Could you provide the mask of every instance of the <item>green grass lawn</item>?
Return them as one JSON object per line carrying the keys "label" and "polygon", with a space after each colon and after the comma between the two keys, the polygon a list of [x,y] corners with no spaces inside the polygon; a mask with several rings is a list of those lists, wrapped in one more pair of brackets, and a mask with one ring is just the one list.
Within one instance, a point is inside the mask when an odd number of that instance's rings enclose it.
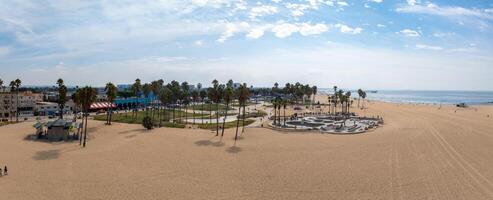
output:
{"label": "green grass lawn", "polygon": [[[137,111],[137,116],[132,117],[132,112],[124,113],[120,113],[118,114],[114,113],[112,118],[112,122],[128,123],[133,124],[142,124],[143,119],[146,115],[146,111],[139,111],[138,113]],[[172,110],[166,110],[166,114],[161,117],[163,121],[163,122],[171,120],[173,118],[173,114]],[[177,110],[175,110],[175,119],[183,118],[184,120],[185,116],[185,112]],[[106,121],[106,115],[95,115],[93,120]],[[191,113],[187,113],[188,118],[192,118],[193,115],[197,118],[205,116],[209,116],[205,114],[203,115],[202,116],[199,112],[194,115]],[[159,124],[159,118],[157,114],[158,113],[155,113],[154,118],[154,124]],[[152,117],[152,114],[149,110],[148,115]]]}
{"label": "green grass lawn", "polygon": [[[212,123],[208,124],[199,124],[198,127],[202,129],[216,129],[216,123]],[[233,121],[229,122],[226,122],[224,127],[227,129],[230,128],[236,127],[236,125],[237,121]],[[255,120],[251,119],[245,119],[245,126],[246,126],[255,122]],[[241,120],[239,123],[240,128],[242,125],[243,127],[243,124]],[[219,126],[222,126],[222,123],[219,123]]]}
{"label": "green grass lawn", "polygon": [[[137,117],[132,118],[132,112],[126,113],[120,113],[118,114],[114,113],[112,118],[112,122],[126,123],[133,124],[142,124],[143,119],[146,115],[145,111],[137,111]],[[175,117],[178,122],[176,123],[168,122],[173,118],[172,110],[166,110],[166,115],[162,117],[163,121],[161,123],[162,127],[185,128],[185,124],[179,120],[181,115],[181,119],[185,118],[183,111],[175,110]],[[202,129],[216,129],[216,123],[210,123],[208,124],[197,124],[198,127]],[[93,116],[93,120],[106,121],[106,115],[98,115]],[[225,123],[225,128],[231,128],[236,127],[236,121],[235,121]],[[195,115],[197,122],[202,116],[205,120],[209,118],[208,115],[201,115],[200,113],[196,113]],[[156,112],[154,119],[154,125],[159,125],[159,118]],[[245,125],[248,125],[254,122],[256,120],[250,119],[245,119]],[[188,112],[188,118],[192,118],[192,114]],[[147,115],[152,116],[150,111]],[[242,121],[239,122],[240,126],[242,126]],[[222,126],[222,122],[220,122],[219,125]]]}
{"label": "green grass lawn", "polygon": [[[196,111],[201,111],[203,109],[205,111],[211,111],[212,108],[212,111],[216,111],[218,106],[216,105],[218,104],[211,104],[213,105],[208,104],[204,104],[204,105],[199,104],[197,105],[191,105],[186,109],[192,110],[194,107]],[[227,105],[221,104],[219,104],[219,110],[225,110],[226,106]],[[229,110],[233,110],[232,106],[230,104],[229,109]]]}
{"label": "green grass lawn", "polygon": [[267,115],[267,113],[266,112],[261,110],[257,110],[257,112],[252,112],[246,113],[246,118],[252,118],[263,117]]}

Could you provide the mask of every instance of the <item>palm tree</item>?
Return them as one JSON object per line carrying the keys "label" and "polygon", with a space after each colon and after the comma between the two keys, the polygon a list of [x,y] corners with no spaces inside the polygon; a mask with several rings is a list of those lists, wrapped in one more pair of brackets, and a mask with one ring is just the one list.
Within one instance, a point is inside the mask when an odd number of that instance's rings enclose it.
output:
{"label": "palm tree", "polygon": [[199,90],[193,90],[191,93],[192,99],[192,103],[193,117],[192,115],[193,119],[193,123],[195,126],[195,108],[196,104],[198,101],[200,96],[199,95]]}
{"label": "palm tree", "polygon": [[205,90],[200,90],[200,91],[199,95],[200,93],[201,105],[201,111],[202,125],[204,122],[204,116],[203,118],[204,113],[203,115],[204,109],[205,99],[207,96],[207,91]]}
{"label": "palm tree", "polygon": [[[153,93],[153,97],[154,97],[151,104],[152,104],[152,121],[154,121],[155,112],[154,111],[156,110],[156,104],[155,100],[158,100],[159,96],[159,94],[163,86],[164,82],[164,80],[163,79],[159,79],[159,80],[151,82],[151,89]],[[157,105],[158,108],[160,106],[158,105]],[[159,111],[158,114],[159,116]]]}
{"label": "palm tree", "polygon": [[207,90],[207,94],[209,101],[208,99],[209,107],[209,123],[212,123],[212,102],[214,101],[215,97],[215,91],[214,87],[209,87]]}
{"label": "palm tree", "polygon": [[[82,112],[82,119],[81,119],[83,124],[82,124],[84,127],[84,108],[82,104],[82,96],[83,94],[82,89],[77,89],[75,93],[72,96],[73,102],[74,100],[75,107],[80,107],[80,108]],[[83,132],[79,133],[79,129],[77,132],[77,135],[79,139],[79,145],[82,145],[82,136],[79,134],[83,134],[81,133]],[[74,118],[75,120],[73,121],[76,121],[77,116],[75,113]]]}
{"label": "palm tree", "polygon": [[187,107],[190,102],[190,87],[188,83],[187,82],[183,82],[181,83],[182,99],[182,103],[184,104],[185,112],[185,124],[187,124],[188,118]]}
{"label": "palm tree", "polygon": [[132,91],[136,99],[134,108],[133,109],[132,117],[134,118],[134,112],[136,118],[138,106],[139,102],[138,103],[139,95],[140,93],[142,88],[141,84],[141,80],[137,78],[131,88]]}
{"label": "palm tree", "polygon": [[[243,91],[242,95],[244,100],[243,105],[243,111],[242,128],[242,133],[244,132],[245,128],[246,109],[246,106],[250,97],[250,89],[248,88],[246,83],[243,83]],[[249,88],[253,88],[253,86],[252,86]]]}
{"label": "palm tree", "polygon": [[117,88],[113,83],[109,82],[106,85],[105,89],[108,103],[109,103],[109,106],[107,114],[107,124],[110,125],[111,125],[113,108],[113,104],[115,99],[116,99],[117,93]]}
{"label": "palm tree", "polygon": [[180,96],[181,96],[181,92],[180,83],[174,80],[169,84],[167,86],[171,92],[171,96],[170,103],[174,104],[173,105],[173,123],[176,123],[175,112],[176,105]]}
{"label": "palm tree", "polygon": [[146,83],[145,83],[142,88],[142,91],[144,95],[145,100],[144,101],[144,107],[146,115],[147,117],[148,115],[148,100],[151,90],[152,90],[151,85],[152,84]]}
{"label": "palm tree", "polygon": [[91,105],[96,99],[96,94],[97,94],[96,90],[91,87],[87,86],[83,88],[82,88],[80,92],[81,102],[84,113],[85,119],[84,137],[83,140],[83,147],[87,146],[86,145],[87,133],[88,120],[89,110]]}
{"label": "palm tree", "polygon": [[[216,113],[217,118],[216,123],[216,136],[220,135],[219,134],[219,115],[218,111],[220,99],[220,87],[219,83],[215,78],[212,82],[212,88],[208,88],[211,90],[209,92],[211,99],[216,105],[217,106]],[[212,113],[212,109],[210,112]]]}
{"label": "palm tree", "polygon": [[283,123],[285,127],[286,125],[286,112],[285,114],[287,103],[288,103],[287,100],[283,100],[282,102],[283,108]]}
{"label": "palm tree", "polygon": [[337,103],[337,99],[341,100],[338,102],[341,103],[341,112],[343,112],[343,105],[342,107],[343,100],[344,96],[343,98],[344,93],[343,90],[340,89],[337,93],[336,103]]}
{"label": "palm tree", "polygon": [[73,93],[71,97],[74,103],[74,117],[73,121],[76,122],[77,118],[78,108],[79,108],[81,103],[80,94],[77,90],[75,93]]}
{"label": "palm tree", "polygon": [[[20,79],[16,79],[16,80],[10,82],[11,91],[11,95],[14,90],[16,91],[16,107],[15,111],[16,117],[16,122],[18,122],[19,114],[19,103],[18,99],[19,95],[19,89],[21,85],[21,81]],[[12,120],[12,115],[11,117],[11,122]],[[11,103],[12,105],[12,101],[11,99]],[[12,95],[11,96],[12,98]]]}
{"label": "palm tree", "polygon": [[59,112],[60,118],[61,119],[63,119],[63,111],[65,104],[67,100],[66,98],[67,92],[67,88],[64,84],[64,83],[63,79],[59,78],[57,81],[58,89],[58,106],[60,110]]}
{"label": "palm tree", "polygon": [[[172,92],[170,88],[168,87],[163,87],[163,88],[159,96],[161,103],[164,104],[164,111],[163,115],[166,117],[167,117],[166,112],[167,105],[172,102]],[[159,126],[161,127],[162,118],[161,120],[160,118]],[[168,120],[169,122],[169,117]]]}
{"label": "palm tree", "polygon": [[349,113],[350,104],[351,98],[350,100],[351,94],[350,90],[349,92],[348,90],[345,94],[345,99],[347,108],[346,113]]}
{"label": "palm tree", "polygon": [[333,108],[334,112],[332,113],[336,114],[337,113],[336,109],[337,105],[337,91],[338,87],[337,86],[333,86],[334,93],[333,97],[335,98],[333,98],[334,110]]}
{"label": "palm tree", "polygon": [[227,114],[229,107],[229,105],[233,97],[234,93],[233,85],[233,81],[231,80],[229,80],[228,83],[227,83],[223,93],[223,98],[226,105],[225,110],[225,116],[223,120],[223,126],[222,124],[223,130],[222,128],[221,136],[225,135],[224,134],[225,125],[226,119],[228,115]]}
{"label": "palm tree", "polygon": [[[364,99],[365,99],[367,95],[365,91],[363,91],[361,97],[363,98],[363,102],[364,104]],[[362,105],[362,107],[363,107],[363,106]]]}
{"label": "palm tree", "polygon": [[272,101],[273,108],[274,114],[273,118],[274,117],[273,125],[275,126],[276,125],[276,121],[277,117],[276,118],[277,111],[276,113],[277,107],[277,102],[274,98]]}
{"label": "palm tree", "polygon": [[358,109],[360,106],[360,99],[362,95],[363,91],[361,88],[357,90],[358,96]]}
{"label": "palm tree", "polygon": [[244,86],[242,85],[240,85],[240,86],[236,91],[237,94],[236,95],[238,99],[238,104],[239,104],[238,108],[238,112],[236,124],[236,131],[234,140],[236,141],[237,139],[238,131],[239,127],[239,123],[241,115],[241,109],[243,101],[242,91]]}
{"label": "palm tree", "polygon": [[[223,96],[225,88],[225,86],[224,84],[220,84],[217,91],[216,104],[216,125],[217,131],[218,133],[219,126],[219,122],[220,114],[219,110],[220,106],[219,105],[222,101],[223,100]],[[223,127],[222,127],[223,129],[225,128]]]}
{"label": "palm tree", "polygon": [[312,110],[313,108],[313,104],[315,100],[315,97],[317,93],[317,86],[312,86],[311,91],[313,96],[312,99],[313,99],[312,102]]}

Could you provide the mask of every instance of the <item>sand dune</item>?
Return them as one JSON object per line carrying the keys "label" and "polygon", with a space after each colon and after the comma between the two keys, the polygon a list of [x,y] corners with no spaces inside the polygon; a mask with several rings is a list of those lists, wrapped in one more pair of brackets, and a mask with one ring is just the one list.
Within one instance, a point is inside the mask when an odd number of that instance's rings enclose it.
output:
{"label": "sand dune", "polygon": [[233,144],[234,129],[227,130],[224,138],[215,137],[212,131],[163,128],[145,132],[140,125],[118,124],[106,127],[102,122],[90,121],[90,139],[86,148],[80,148],[77,143],[50,143],[24,140],[25,136],[34,131],[29,122],[0,127],[0,165],[8,164],[10,175],[0,178],[0,199],[493,199],[493,116],[493,106],[481,106],[458,110],[451,106],[401,105],[377,102],[369,102],[366,110],[353,109],[365,115],[382,115],[387,124],[373,131],[356,135],[336,135],[312,133],[283,133],[263,128],[248,128],[236,145]]}

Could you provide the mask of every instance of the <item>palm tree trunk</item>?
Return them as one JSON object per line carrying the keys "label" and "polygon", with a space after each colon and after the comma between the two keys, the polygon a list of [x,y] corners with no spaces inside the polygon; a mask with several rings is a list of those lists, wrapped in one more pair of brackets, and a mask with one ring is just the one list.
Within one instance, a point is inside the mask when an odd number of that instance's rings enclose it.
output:
{"label": "palm tree trunk", "polygon": [[275,104],[274,108],[273,112],[274,110],[274,120],[273,124],[275,127],[277,118],[276,116],[277,112],[277,107]]}
{"label": "palm tree trunk", "polygon": [[237,119],[236,128],[235,138],[234,138],[236,142],[237,138],[239,126],[239,124],[241,113],[240,115],[241,111],[241,105],[239,105],[238,111],[238,115]]}
{"label": "palm tree trunk", "polygon": [[187,108],[187,104],[185,104],[185,124],[188,124],[188,117]]}
{"label": "palm tree trunk", "polygon": [[285,127],[286,125],[286,116],[285,109],[286,109],[284,106],[283,111],[283,123]]}
{"label": "palm tree trunk", "polygon": [[19,91],[17,90],[19,90],[17,87],[16,98],[16,122],[20,121],[18,120],[19,116],[19,104],[18,97]]}
{"label": "palm tree trunk", "polygon": [[81,118],[82,125],[82,129],[79,135],[78,134],[79,140],[79,145],[82,145],[82,135],[81,134],[83,133],[85,124],[86,124],[84,121],[84,114],[82,114],[82,120]]}
{"label": "palm tree trunk", "polygon": [[85,123],[86,121],[85,125],[84,136],[83,147],[87,146],[86,145],[87,133],[87,124],[88,126],[87,122],[88,114],[87,112],[86,114],[85,118],[86,116]]}
{"label": "palm tree trunk", "polygon": [[216,103],[216,136],[220,135],[219,134],[219,105],[220,104]]}
{"label": "palm tree trunk", "polygon": [[223,120],[223,123],[222,128],[223,126],[221,136],[225,135],[224,134],[225,124],[227,116],[227,112],[229,107],[229,103],[226,103],[226,105],[225,116]]}
{"label": "palm tree trunk", "polygon": [[212,123],[212,104],[210,101],[209,106],[209,115],[210,113],[209,118],[209,123]]}
{"label": "palm tree trunk", "polygon": [[175,118],[175,107],[173,107],[173,124],[175,124],[176,123]]}
{"label": "palm tree trunk", "polygon": [[193,125],[195,125],[195,105],[196,107],[195,101],[193,104],[192,102],[193,114],[192,118],[193,116]]}
{"label": "palm tree trunk", "polygon": [[243,133],[245,129],[245,125],[246,111],[246,103],[244,103],[243,105],[243,109],[242,124],[242,133]]}

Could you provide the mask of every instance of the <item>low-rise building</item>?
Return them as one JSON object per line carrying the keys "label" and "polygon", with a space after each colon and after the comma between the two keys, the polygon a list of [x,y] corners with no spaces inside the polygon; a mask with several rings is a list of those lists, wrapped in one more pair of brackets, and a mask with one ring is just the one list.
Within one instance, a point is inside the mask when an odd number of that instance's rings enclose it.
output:
{"label": "low-rise building", "polygon": [[11,92],[8,88],[4,88],[0,90],[0,118],[4,119],[5,118],[14,117],[18,111],[19,116],[29,116],[34,114],[34,108],[37,102],[41,102],[43,99],[43,95],[38,93],[34,93],[30,91],[26,91],[17,93],[15,92]]}
{"label": "low-rise building", "polygon": [[[58,104],[53,102],[37,102],[34,109],[36,113],[40,116],[58,115],[60,110]],[[64,107],[63,110],[64,113],[70,113],[72,112],[74,108],[74,104],[72,100],[66,102]]]}

